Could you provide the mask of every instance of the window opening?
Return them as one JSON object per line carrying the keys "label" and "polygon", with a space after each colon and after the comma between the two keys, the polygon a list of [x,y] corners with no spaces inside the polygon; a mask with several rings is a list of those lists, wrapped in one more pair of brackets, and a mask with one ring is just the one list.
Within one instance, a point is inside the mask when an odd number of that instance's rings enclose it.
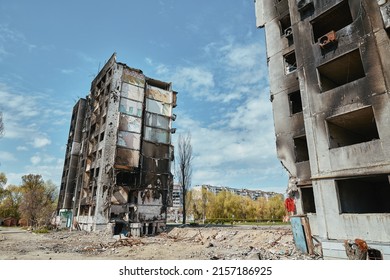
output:
{"label": "window opening", "polygon": [[379,139],[379,136],[376,124],[375,118],[372,107],[367,107],[362,109],[354,111],[344,114],[329,118],[326,120],[328,128],[329,140],[329,145],[330,149],[335,148],[347,146]]}
{"label": "window opening", "polygon": [[346,84],[352,82],[361,78],[365,77],[365,73],[359,49],[355,50],[318,67],[317,69],[320,83],[321,91],[324,92]]}
{"label": "window opening", "polygon": [[288,74],[289,74],[293,72],[297,69],[297,66],[295,52],[293,52],[286,54],[284,57],[285,69],[285,73]]}
{"label": "window opening", "polygon": [[[287,34],[285,33],[288,33],[288,35],[292,34],[291,25],[291,21],[290,16],[288,13],[287,15],[280,19],[281,35],[287,37]],[[289,30],[289,32],[286,32],[286,30]]]}
{"label": "window opening", "polygon": [[294,92],[288,95],[290,106],[290,111],[292,115],[303,111],[302,106],[301,95],[299,90]]}
{"label": "window opening", "polygon": [[337,188],[339,199],[340,213],[390,213],[390,205],[387,200],[390,196],[390,187],[388,175],[377,175],[375,176],[363,177],[339,180],[336,181]]}
{"label": "window opening", "polygon": [[301,136],[293,139],[294,143],[295,156],[296,158],[295,162],[299,162],[308,161],[309,159],[309,155],[307,143],[306,136]]}
{"label": "window opening", "polygon": [[314,198],[313,187],[303,187],[301,188],[301,192],[303,211],[305,213],[316,213],[315,201]]}
{"label": "window opening", "polygon": [[[341,29],[351,24],[353,20],[348,2],[349,1],[342,1],[341,3],[335,6],[335,7],[324,13],[312,21],[311,21],[314,39],[315,43],[320,41],[321,37],[328,35],[332,31],[336,32]],[[322,42],[324,40],[322,37]]]}

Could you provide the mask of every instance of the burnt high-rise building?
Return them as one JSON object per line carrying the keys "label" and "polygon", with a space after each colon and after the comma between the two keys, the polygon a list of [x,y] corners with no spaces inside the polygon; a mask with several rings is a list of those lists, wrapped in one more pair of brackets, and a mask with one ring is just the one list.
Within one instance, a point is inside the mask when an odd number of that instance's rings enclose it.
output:
{"label": "burnt high-rise building", "polygon": [[172,112],[176,104],[176,92],[172,90],[172,84],[147,77],[141,70],[132,68],[122,63],[116,62],[115,53],[108,61],[92,82],[89,95],[84,99],[80,99],[74,107],[71,122],[58,204],[58,212],[63,224],[90,231],[112,227],[115,233],[128,233],[135,236],[158,233],[166,224],[167,207],[171,205],[171,196],[173,185],[173,177],[171,173],[171,165],[174,155],[174,151],[171,141],[172,126],[175,116]]}
{"label": "burnt high-rise building", "polygon": [[270,86],[270,97],[273,109],[277,151],[278,156],[290,177],[288,192],[295,199],[297,216],[302,219],[309,248],[320,242],[324,258],[353,258],[343,244],[352,244],[356,238],[364,240],[369,248],[368,258],[390,258],[390,110],[390,1],[386,0],[255,0],[257,26],[265,29]]}

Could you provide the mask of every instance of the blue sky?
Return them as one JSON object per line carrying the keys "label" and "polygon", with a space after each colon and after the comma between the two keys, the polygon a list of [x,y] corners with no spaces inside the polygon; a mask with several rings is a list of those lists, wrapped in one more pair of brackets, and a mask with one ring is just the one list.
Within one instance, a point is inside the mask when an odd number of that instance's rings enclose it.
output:
{"label": "blue sky", "polygon": [[264,31],[255,27],[254,0],[148,0],[144,1],[126,0],[100,1],[85,0],[81,1],[18,0],[0,2],[0,110],[3,114],[6,135],[0,140],[0,172],[5,172],[10,184],[20,184],[22,175],[33,173],[42,175],[45,180],[51,180],[59,186],[72,107],[78,99],[88,94],[91,81],[113,52],[117,52],[117,61],[142,70],[147,76],[172,83],[174,90],[178,91],[178,105],[175,110],[177,118],[173,126],[178,129],[173,139],[175,143],[179,133],[191,132],[194,155],[192,185],[206,184],[284,192],[287,184],[287,175],[276,156],[271,104],[269,97]]}

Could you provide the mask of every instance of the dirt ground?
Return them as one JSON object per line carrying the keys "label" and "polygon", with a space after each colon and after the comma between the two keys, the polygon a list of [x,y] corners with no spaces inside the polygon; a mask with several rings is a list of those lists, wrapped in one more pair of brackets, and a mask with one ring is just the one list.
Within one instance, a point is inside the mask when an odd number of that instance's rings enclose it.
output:
{"label": "dirt ground", "polygon": [[62,230],[43,234],[37,234],[17,228],[0,227],[0,259],[7,260],[17,259],[30,260],[46,260],[50,259],[57,260],[65,260],[72,259],[77,260],[88,259],[127,260],[125,259],[142,260],[207,260],[211,259],[232,260],[238,260],[249,259],[253,260],[266,259],[321,259],[320,252],[313,255],[305,255],[295,249],[293,238],[290,226],[223,226],[193,227],[175,227],[169,226],[166,231],[156,236],[147,236],[139,238],[129,238],[117,236],[112,236],[104,232],[91,232]]}

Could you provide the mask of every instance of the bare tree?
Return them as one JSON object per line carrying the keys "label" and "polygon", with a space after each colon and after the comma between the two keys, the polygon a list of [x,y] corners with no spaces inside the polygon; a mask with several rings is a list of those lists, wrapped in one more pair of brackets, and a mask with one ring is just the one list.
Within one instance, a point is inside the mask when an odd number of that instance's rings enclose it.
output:
{"label": "bare tree", "polygon": [[191,136],[189,132],[185,135],[179,135],[178,144],[178,168],[177,173],[179,182],[182,188],[183,202],[183,224],[187,223],[186,222],[186,198],[187,190],[191,186],[192,164],[193,157],[192,153]]}

